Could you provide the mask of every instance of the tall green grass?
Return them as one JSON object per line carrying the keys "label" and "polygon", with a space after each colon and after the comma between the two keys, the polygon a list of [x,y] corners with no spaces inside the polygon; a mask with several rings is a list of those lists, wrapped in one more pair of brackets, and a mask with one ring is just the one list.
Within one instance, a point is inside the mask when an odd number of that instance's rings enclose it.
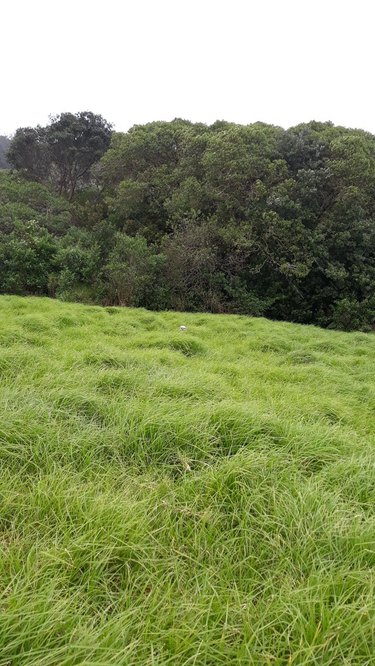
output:
{"label": "tall green grass", "polygon": [[243,317],[165,313],[65,304],[49,299],[0,297],[0,666],[214,665],[375,665],[375,605],[374,588],[375,542],[375,338],[362,333],[346,334]]}

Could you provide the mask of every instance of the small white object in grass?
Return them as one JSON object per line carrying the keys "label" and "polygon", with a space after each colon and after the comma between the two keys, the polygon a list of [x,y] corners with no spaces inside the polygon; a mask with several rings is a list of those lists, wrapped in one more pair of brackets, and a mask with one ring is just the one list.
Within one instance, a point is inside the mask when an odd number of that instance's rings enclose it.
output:
{"label": "small white object in grass", "polygon": [[180,328],[181,331],[185,331],[187,330],[187,326],[183,325],[181,325]]}

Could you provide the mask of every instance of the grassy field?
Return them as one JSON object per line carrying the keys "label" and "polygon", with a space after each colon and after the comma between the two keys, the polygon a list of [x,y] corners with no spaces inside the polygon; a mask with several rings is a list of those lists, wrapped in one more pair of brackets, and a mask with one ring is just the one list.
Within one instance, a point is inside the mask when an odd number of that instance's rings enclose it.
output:
{"label": "grassy field", "polygon": [[245,317],[163,313],[67,304],[51,300],[2,296],[0,300],[0,505],[0,666],[141,665],[364,665],[375,664],[375,515],[375,336],[358,333],[347,334]]}

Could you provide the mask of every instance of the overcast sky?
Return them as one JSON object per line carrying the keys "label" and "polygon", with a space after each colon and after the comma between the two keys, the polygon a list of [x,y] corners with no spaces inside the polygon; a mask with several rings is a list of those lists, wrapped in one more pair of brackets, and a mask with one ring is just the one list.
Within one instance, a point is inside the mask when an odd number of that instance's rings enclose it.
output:
{"label": "overcast sky", "polygon": [[375,0],[100,0],[13,0],[1,3],[0,22],[1,75],[0,134],[11,134],[17,127],[46,124],[49,115],[65,111],[90,110],[101,114],[119,130],[125,131],[134,124],[157,120],[170,120],[176,117],[209,123],[221,119],[247,124],[258,120],[286,127],[313,119],[366,129],[375,133],[374,38]]}

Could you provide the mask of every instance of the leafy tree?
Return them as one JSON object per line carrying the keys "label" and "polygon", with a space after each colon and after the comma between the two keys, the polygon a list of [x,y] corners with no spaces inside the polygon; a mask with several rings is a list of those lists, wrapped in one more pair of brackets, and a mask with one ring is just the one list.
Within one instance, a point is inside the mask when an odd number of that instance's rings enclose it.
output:
{"label": "leafy tree", "polygon": [[10,143],[10,139],[6,136],[0,136],[0,170],[3,169],[7,169],[9,168],[9,164],[7,158],[7,153]]}
{"label": "leafy tree", "polygon": [[59,195],[63,195],[71,201],[77,189],[89,181],[91,168],[98,162],[109,146],[111,135],[111,125],[101,117],[90,112],[81,112],[76,114],[68,113],[63,113],[51,119],[50,124],[45,127],[27,128],[19,128],[11,142],[8,154],[8,159],[11,165],[29,179],[44,183],[51,183]]}
{"label": "leafy tree", "polygon": [[150,241],[159,240],[166,231],[170,231],[169,214],[165,203],[174,191],[178,177],[177,168],[183,149],[185,137],[191,130],[192,124],[178,119],[170,123],[164,122],[151,123],[144,126],[136,126],[125,134],[115,134],[110,148],[101,162],[101,175],[108,191],[108,202],[111,213],[110,217],[129,234],[143,233]]}
{"label": "leafy tree", "polygon": [[56,173],[55,177],[59,194],[63,194],[71,201],[77,188],[80,184],[88,182],[91,168],[99,160],[109,147],[111,135],[111,125],[100,116],[89,112],[81,112],[76,114],[64,113],[53,118],[51,124],[47,127],[45,136],[53,169]]}
{"label": "leafy tree", "polygon": [[46,129],[38,126],[35,128],[19,128],[12,139],[7,154],[7,159],[10,165],[27,179],[36,181],[40,183],[47,183],[51,167],[51,159],[46,141]]}

